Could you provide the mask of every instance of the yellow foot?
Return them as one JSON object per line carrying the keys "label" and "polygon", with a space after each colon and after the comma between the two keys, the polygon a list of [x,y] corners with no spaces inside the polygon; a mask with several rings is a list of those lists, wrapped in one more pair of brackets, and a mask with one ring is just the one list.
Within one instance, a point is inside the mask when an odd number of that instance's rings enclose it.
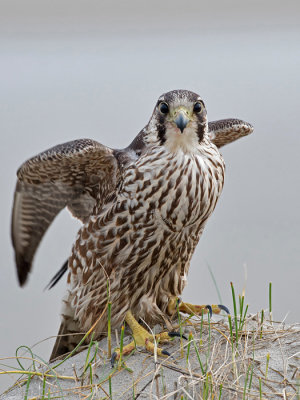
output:
{"label": "yellow foot", "polygon": [[222,305],[196,305],[188,303],[182,302],[180,302],[180,299],[174,297],[169,301],[168,308],[168,312],[170,315],[174,315],[174,314],[177,310],[177,303],[178,305],[178,310],[181,312],[188,314],[200,315],[208,313],[209,313],[211,317],[213,313],[218,315],[221,311],[225,311],[227,314],[231,314],[229,310],[226,306]]}
{"label": "yellow foot", "polygon": [[[175,337],[183,337],[184,339],[188,339],[183,335],[178,332],[163,332],[154,336],[151,334],[139,324],[130,311],[129,310],[126,314],[125,320],[131,329],[134,341],[123,347],[122,356],[130,354],[137,346],[141,346],[145,348],[150,353],[154,354],[155,348],[154,340],[158,343],[163,343],[167,342],[171,340]],[[111,360],[111,364],[113,368],[115,361],[120,359],[120,349],[117,349],[112,355]],[[157,347],[156,347],[157,355],[162,356],[171,356],[167,351]]]}

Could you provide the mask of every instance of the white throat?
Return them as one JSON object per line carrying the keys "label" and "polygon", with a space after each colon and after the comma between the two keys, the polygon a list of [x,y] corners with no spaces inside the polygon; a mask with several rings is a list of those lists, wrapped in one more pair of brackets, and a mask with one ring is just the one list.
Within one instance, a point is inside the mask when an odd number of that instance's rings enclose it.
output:
{"label": "white throat", "polygon": [[197,135],[195,127],[186,127],[182,134],[179,129],[178,129],[173,126],[171,126],[166,129],[165,136],[165,141],[164,145],[170,152],[174,153],[180,151],[180,150],[185,153],[195,153],[199,146],[199,139]]}

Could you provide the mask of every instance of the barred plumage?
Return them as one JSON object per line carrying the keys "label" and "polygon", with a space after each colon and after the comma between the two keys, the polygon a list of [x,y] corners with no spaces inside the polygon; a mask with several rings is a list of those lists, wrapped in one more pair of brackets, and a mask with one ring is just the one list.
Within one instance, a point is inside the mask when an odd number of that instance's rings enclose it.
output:
{"label": "barred plumage", "polygon": [[[224,179],[224,161],[213,141],[217,142],[218,147],[252,132],[251,125],[239,120],[226,120],[213,122],[209,131],[204,103],[198,95],[188,91],[179,90],[166,93],[160,97],[149,122],[129,147],[123,150],[112,150],[96,142],[85,139],[58,146],[43,153],[26,162],[19,170],[12,223],[12,234],[20,282],[25,283],[39,241],[59,210],[66,206],[84,222],[79,231],[68,264],[68,289],[63,304],[61,333],[86,332],[101,314],[107,302],[107,283],[109,279],[112,307],[112,328],[121,326],[128,309],[138,318],[142,318],[150,324],[168,320],[168,301],[175,296],[180,296],[185,285],[191,258],[208,219],[215,207],[222,190]],[[66,338],[58,338],[51,359],[70,349],[79,341],[77,336]],[[104,314],[96,328],[97,337],[106,333],[107,319]]]}

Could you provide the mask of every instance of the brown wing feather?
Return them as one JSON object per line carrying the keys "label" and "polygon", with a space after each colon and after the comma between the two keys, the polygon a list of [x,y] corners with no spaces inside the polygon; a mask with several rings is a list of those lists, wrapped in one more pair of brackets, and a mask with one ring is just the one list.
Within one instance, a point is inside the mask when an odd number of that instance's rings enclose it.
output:
{"label": "brown wing feather", "polygon": [[226,119],[222,120],[212,121],[208,123],[208,128],[210,136],[211,141],[219,148],[236,140],[240,138],[248,135],[253,132],[253,126],[247,122],[237,119]]}
{"label": "brown wing feather", "polygon": [[115,187],[119,171],[117,161],[112,150],[95,141],[87,139],[81,139],[56,146],[30,159],[21,166],[17,173],[18,179],[15,192],[12,219],[12,240],[15,253],[18,276],[21,286],[26,282],[36,250],[45,232],[55,217],[66,205],[75,216],[83,221],[92,213],[96,200],[101,204],[105,198]]}

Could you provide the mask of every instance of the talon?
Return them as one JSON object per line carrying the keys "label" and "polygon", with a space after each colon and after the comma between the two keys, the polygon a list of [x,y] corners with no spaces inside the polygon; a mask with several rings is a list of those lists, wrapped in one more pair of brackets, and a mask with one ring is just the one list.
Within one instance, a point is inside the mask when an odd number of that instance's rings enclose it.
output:
{"label": "talon", "polygon": [[175,337],[182,337],[183,339],[188,340],[188,339],[183,333],[181,336],[180,332],[175,332],[175,331],[173,332],[168,332],[168,336],[172,338]]}
{"label": "talon", "polygon": [[[180,334],[176,332],[162,332],[154,336],[151,334],[140,325],[138,323],[131,312],[129,311],[125,315],[125,320],[131,329],[134,341],[124,347],[123,348],[123,355],[129,354],[134,350],[136,346],[140,347],[144,347],[147,351],[153,354],[155,353],[159,356],[166,356],[170,357],[170,354],[165,350],[159,347],[154,344],[155,339],[157,343],[162,342],[169,342],[173,336],[180,336]],[[116,357],[111,361],[114,362]]]}
{"label": "talon", "polygon": [[228,308],[226,306],[222,305],[218,305],[219,308],[224,311],[228,314],[230,314],[230,312]]}
{"label": "talon", "polygon": [[211,318],[212,316],[212,307],[210,305],[206,305],[205,307],[208,311],[210,315]]}
{"label": "talon", "polygon": [[118,356],[117,352],[114,352],[111,357],[111,367],[114,368],[114,364]]}
{"label": "talon", "polygon": [[[229,314],[231,314],[230,313],[229,309],[225,306],[221,305],[196,305],[184,302],[181,302],[178,307],[180,312],[181,312],[192,315],[196,315],[200,316],[203,314],[209,313],[211,318],[213,314],[219,314],[222,310]],[[172,311],[173,309],[173,314],[175,311],[174,305],[175,299],[171,299],[168,306],[168,312]]]}

